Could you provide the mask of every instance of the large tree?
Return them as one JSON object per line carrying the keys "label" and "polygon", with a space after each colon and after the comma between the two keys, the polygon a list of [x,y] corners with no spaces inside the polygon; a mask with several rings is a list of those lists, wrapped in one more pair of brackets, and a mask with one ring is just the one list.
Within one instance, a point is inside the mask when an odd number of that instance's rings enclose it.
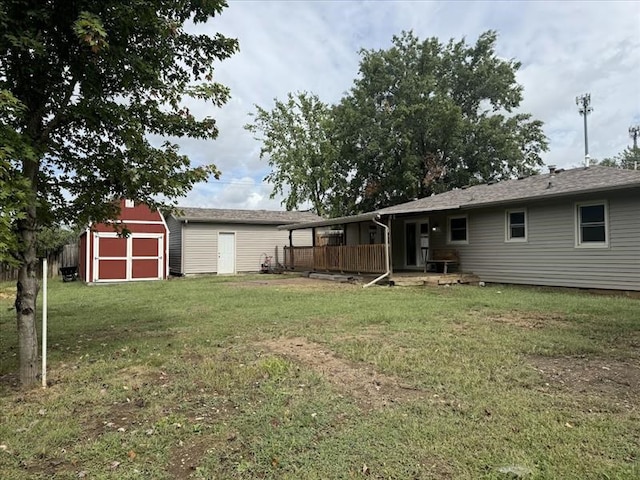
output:
{"label": "large tree", "polygon": [[237,50],[237,41],[220,35],[211,36],[190,34],[184,27],[189,22],[202,23],[219,14],[226,5],[225,1],[178,2],[170,0],[4,0],[0,5],[0,71],[1,143],[11,146],[0,158],[0,182],[10,184],[13,209],[0,215],[0,227],[8,222],[15,236],[5,243],[13,246],[12,258],[21,265],[15,302],[19,337],[20,379],[23,385],[35,384],[38,374],[38,345],[36,335],[37,260],[36,237],[40,226],[62,220],[103,221],[118,215],[118,203],[113,200],[124,197],[159,207],[161,197],[170,205],[194,184],[219,173],[214,165],[192,166],[174,143],[151,144],[149,138],[195,137],[204,139],[217,137],[217,129],[213,118],[196,118],[185,105],[185,98],[199,98],[219,107],[228,99],[228,89],[213,81],[214,63],[231,55]]}
{"label": "large tree", "polygon": [[260,157],[268,159],[269,165],[272,169],[265,179],[274,185],[271,198],[278,194],[285,195],[284,204],[289,211],[309,201],[313,209],[319,216],[329,213],[336,186],[342,177],[337,172],[337,151],[333,138],[333,119],[330,106],[321,101],[317,95],[304,92],[294,94],[289,93],[286,101],[274,100],[275,104],[271,111],[256,105],[256,111],[253,122],[244,127],[250,131],[262,142]]}
{"label": "large tree", "polygon": [[481,35],[474,45],[452,40],[445,44],[432,37],[422,42],[410,32],[394,37],[392,47],[386,50],[366,50],[361,53],[360,74],[351,90],[336,108],[340,130],[344,132],[340,159],[355,166],[347,196],[352,202],[351,211],[364,211],[399,203],[469,184],[530,174],[543,163],[539,155],[547,146],[541,122],[531,119],[530,114],[514,113],[522,98],[522,87],[515,82],[519,62],[499,58],[495,51],[497,33],[490,31]]}
{"label": "large tree", "polygon": [[[330,140],[335,157],[324,163],[317,159],[313,163],[323,165],[320,175],[331,166],[326,177],[331,193],[324,208],[334,215],[352,214],[391,205],[469,184],[531,174],[542,164],[540,153],[548,148],[541,123],[527,114],[516,111],[522,99],[522,88],[516,81],[516,73],[520,65],[517,61],[498,58],[495,49],[498,34],[490,31],[481,35],[474,45],[452,40],[442,44],[436,37],[422,41],[409,32],[393,37],[392,46],[385,50],[362,50],[358,76],[351,90],[331,110],[330,118],[323,123],[331,129],[323,136]],[[292,192],[303,192],[310,187],[306,177],[290,174],[308,162],[304,149],[294,153],[295,143],[281,141],[278,155],[271,155],[270,160],[279,179],[288,183]],[[276,129],[283,140],[292,134],[290,127],[276,122],[273,116],[265,116],[263,130]],[[287,196],[287,207],[310,198]],[[316,176],[309,177],[314,186],[321,183]],[[265,141],[263,152],[271,150]]]}

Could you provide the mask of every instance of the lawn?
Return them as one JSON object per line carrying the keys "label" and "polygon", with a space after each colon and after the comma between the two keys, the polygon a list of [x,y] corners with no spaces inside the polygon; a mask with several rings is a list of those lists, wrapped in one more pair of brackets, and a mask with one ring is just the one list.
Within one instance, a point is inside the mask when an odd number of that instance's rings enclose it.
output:
{"label": "lawn", "polygon": [[575,292],[500,286],[478,287],[370,288],[282,276],[188,278],[162,282],[88,287],[79,283],[50,282],[49,388],[24,391],[16,389],[17,343],[11,284],[0,284],[0,476],[3,480],[28,478],[199,479],[329,479],[356,478],[437,479],[623,479],[640,478],[640,300]]}

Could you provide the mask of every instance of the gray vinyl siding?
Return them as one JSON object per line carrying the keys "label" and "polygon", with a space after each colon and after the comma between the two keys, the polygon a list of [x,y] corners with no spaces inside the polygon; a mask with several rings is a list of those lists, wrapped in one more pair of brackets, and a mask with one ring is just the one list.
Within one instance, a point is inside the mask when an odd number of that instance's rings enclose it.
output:
{"label": "gray vinyl siding", "polygon": [[360,223],[351,223],[346,225],[345,226],[345,245],[357,245],[361,244],[360,233]]}
{"label": "gray vinyl siding", "polygon": [[[478,275],[481,280],[489,282],[609,289],[640,290],[640,211],[638,200],[640,191],[625,194],[603,195],[511,206],[507,208],[527,207],[527,242],[505,242],[505,208],[467,211],[469,244],[449,246],[458,249],[463,270]],[[605,201],[608,205],[608,247],[576,247],[576,202]]]}
{"label": "gray vinyl siding", "polygon": [[[262,255],[275,256],[276,246],[279,250],[279,255],[282,255],[282,247],[289,245],[289,232],[278,230],[276,225],[217,224],[201,223],[188,223],[183,225],[183,262],[185,274],[217,273],[217,246],[219,233],[235,233],[235,265],[236,273],[259,271]],[[311,230],[301,230],[293,232],[293,246],[309,246],[313,243]]]}
{"label": "gray vinyl siding", "polygon": [[182,274],[182,240],[181,223],[170,215],[166,222],[169,229],[169,271],[173,274]]}
{"label": "gray vinyl siding", "polygon": [[359,223],[351,223],[346,225],[346,245],[357,245],[370,244],[370,232],[374,230],[375,234],[374,243],[384,243],[383,229],[372,222],[361,222]]}

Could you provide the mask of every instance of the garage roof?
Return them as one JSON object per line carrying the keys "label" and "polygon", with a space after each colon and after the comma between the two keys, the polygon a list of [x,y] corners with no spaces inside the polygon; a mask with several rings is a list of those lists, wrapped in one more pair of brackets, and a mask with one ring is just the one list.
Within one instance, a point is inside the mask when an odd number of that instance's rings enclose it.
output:
{"label": "garage roof", "polygon": [[281,225],[306,222],[313,222],[323,220],[319,216],[310,212],[298,211],[245,210],[179,207],[177,213],[173,214],[173,217],[180,221],[210,223],[227,223],[258,224]]}

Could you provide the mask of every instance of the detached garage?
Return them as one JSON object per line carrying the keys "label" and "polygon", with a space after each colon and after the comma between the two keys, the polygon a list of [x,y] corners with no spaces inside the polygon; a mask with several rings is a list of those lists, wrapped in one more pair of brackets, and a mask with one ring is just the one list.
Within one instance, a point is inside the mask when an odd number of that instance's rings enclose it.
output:
{"label": "detached garage", "polygon": [[[265,255],[275,257],[276,248],[281,248],[289,244],[289,232],[277,229],[281,225],[318,221],[322,218],[310,212],[189,208],[181,208],[181,213],[169,216],[167,220],[170,232],[169,262],[171,274],[178,275],[205,274],[209,273],[228,274],[260,271],[260,261]],[[297,246],[311,246],[313,242],[313,230],[309,229],[293,232],[292,243]]]}
{"label": "detached garage", "polygon": [[79,275],[85,282],[92,283],[155,280],[166,279],[168,272],[168,228],[161,213],[152,211],[144,204],[135,205],[132,201],[122,200],[120,217],[115,223],[131,232],[127,237],[119,236],[112,223],[100,223],[90,225],[80,238]]}

